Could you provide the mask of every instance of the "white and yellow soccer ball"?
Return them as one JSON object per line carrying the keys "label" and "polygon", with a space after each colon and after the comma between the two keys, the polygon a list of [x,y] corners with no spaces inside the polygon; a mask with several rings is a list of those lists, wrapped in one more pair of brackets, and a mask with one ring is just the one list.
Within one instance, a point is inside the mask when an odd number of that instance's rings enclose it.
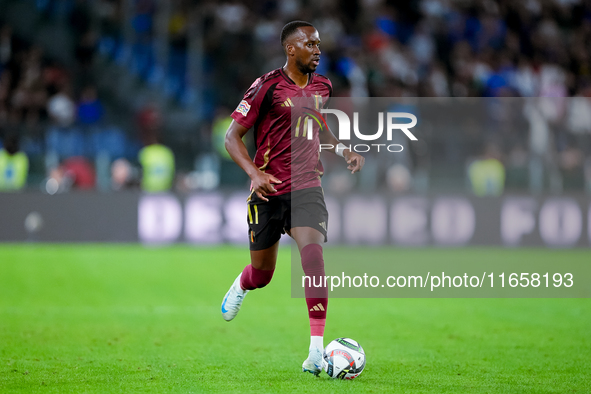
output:
{"label": "white and yellow soccer ball", "polygon": [[350,380],[359,376],[365,367],[366,361],[365,352],[359,343],[352,339],[348,338],[337,338],[328,344],[324,350],[323,359],[323,369],[332,379],[345,379]]}

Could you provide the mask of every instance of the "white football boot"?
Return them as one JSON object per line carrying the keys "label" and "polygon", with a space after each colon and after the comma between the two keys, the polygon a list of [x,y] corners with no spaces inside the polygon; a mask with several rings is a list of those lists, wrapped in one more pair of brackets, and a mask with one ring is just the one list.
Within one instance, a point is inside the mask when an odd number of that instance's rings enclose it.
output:
{"label": "white football boot", "polygon": [[223,318],[227,321],[230,321],[235,318],[241,307],[243,300],[245,296],[248,292],[248,290],[243,290],[240,285],[241,273],[235,280],[230,288],[226,294],[221,305],[221,310]]}
{"label": "white football boot", "polygon": [[318,376],[322,370],[322,360],[323,358],[321,349],[316,348],[311,348],[309,352],[308,358],[303,362],[302,367],[302,371],[312,373],[313,375]]}

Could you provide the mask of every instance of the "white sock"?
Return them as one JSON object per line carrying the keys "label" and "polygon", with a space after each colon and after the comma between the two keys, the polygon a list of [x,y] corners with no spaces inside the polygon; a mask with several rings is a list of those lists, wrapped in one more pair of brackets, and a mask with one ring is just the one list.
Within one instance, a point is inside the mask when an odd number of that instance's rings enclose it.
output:
{"label": "white sock", "polygon": [[310,346],[310,350],[316,348],[317,348],[322,351],[324,350],[323,341],[323,337],[321,336],[311,336]]}

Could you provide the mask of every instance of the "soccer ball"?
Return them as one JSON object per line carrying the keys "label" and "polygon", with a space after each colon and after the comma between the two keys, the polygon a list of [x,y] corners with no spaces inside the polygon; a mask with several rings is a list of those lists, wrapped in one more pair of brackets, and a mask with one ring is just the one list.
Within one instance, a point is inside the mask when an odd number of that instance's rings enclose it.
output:
{"label": "soccer ball", "polygon": [[345,379],[350,380],[355,378],[360,375],[364,368],[366,360],[364,351],[357,341],[348,338],[337,338],[328,344],[324,350],[322,368],[331,378],[338,379]]}

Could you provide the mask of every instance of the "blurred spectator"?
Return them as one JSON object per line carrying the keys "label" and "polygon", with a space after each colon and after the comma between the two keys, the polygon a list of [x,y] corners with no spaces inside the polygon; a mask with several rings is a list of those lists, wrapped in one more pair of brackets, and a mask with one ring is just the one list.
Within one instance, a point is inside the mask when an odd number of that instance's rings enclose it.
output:
{"label": "blurred spectator", "polygon": [[78,62],[83,68],[87,68],[91,66],[96,48],[96,39],[94,33],[91,31],[87,31],[81,38],[76,46],[75,53],[76,58]]}
{"label": "blurred spectator", "polygon": [[151,38],[153,27],[153,20],[156,9],[156,4],[154,0],[137,0],[134,2],[135,10],[135,15],[132,20],[132,26],[139,41],[143,41]]}
{"label": "blurred spectator", "polygon": [[574,97],[569,100],[567,124],[570,131],[574,134],[591,134],[591,99],[588,97]]}
{"label": "blurred spectator", "polygon": [[91,18],[89,10],[89,2],[85,0],[75,0],[74,5],[71,9],[69,17],[69,24],[73,29],[77,36],[77,37],[81,37],[89,30],[91,22]]}
{"label": "blurred spectator", "polygon": [[108,36],[116,36],[120,25],[120,19],[119,21],[122,6],[121,2],[117,0],[96,0],[94,9],[100,22],[100,30],[103,35]]}
{"label": "blurred spectator", "polygon": [[177,49],[182,50],[186,49],[187,45],[188,19],[187,21],[188,11],[185,6],[183,2],[179,2],[179,6],[174,9],[170,17],[168,25],[168,29],[170,42],[173,48]]}
{"label": "blurred spectator", "polygon": [[60,191],[68,191],[71,187],[82,190],[89,190],[94,188],[96,183],[96,178],[95,171],[91,163],[86,158],[79,156],[66,159],[58,168],[51,171],[51,178],[57,181]]}
{"label": "blurred spectator", "polygon": [[12,39],[12,30],[10,26],[6,25],[0,29],[0,70],[6,66],[10,61],[12,57],[12,46],[13,48]]}
{"label": "blurred spectator", "polygon": [[574,141],[569,141],[564,149],[558,153],[557,161],[559,169],[560,169],[562,178],[562,190],[579,190],[583,189],[585,184],[584,163],[585,158],[582,150],[578,147]]}
{"label": "blurred spectator", "polygon": [[66,88],[70,80],[67,69],[55,61],[51,61],[44,69],[43,72],[43,76],[44,82],[48,90],[54,94],[56,90],[58,91]]}
{"label": "blurred spectator", "polygon": [[473,193],[478,196],[497,196],[503,193],[505,182],[505,170],[504,166],[499,159],[500,154],[497,146],[490,144],[486,147],[482,158],[476,160],[471,163],[468,168],[468,174]]}
{"label": "blurred spectator", "polygon": [[82,91],[80,102],[78,106],[78,119],[80,123],[87,126],[98,125],[102,118],[104,113],[104,109],[102,104],[98,97],[96,89],[94,86],[88,86]]}
{"label": "blurred spectator", "polygon": [[158,105],[154,102],[150,102],[145,105],[137,112],[136,119],[137,125],[139,129],[140,136],[143,140],[151,138],[149,136],[153,135],[158,133],[162,126],[162,115]]}
{"label": "blurred spectator", "polygon": [[248,10],[246,6],[237,1],[231,2],[218,3],[216,15],[225,31],[232,33],[239,33],[243,28],[248,15]]}
{"label": "blurred spectator", "polygon": [[11,96],[8,104],[14,112],[14,116],[19,120],[23,120],[25,117],[38,119],[40,116],[40,112],[45,110],[47,97],[47,90],[42,76],[43,62],[42,63],[43,52],[39,47],[34,47],[25,53],[21,53],[21,66],[14,75],[18,75],[16,87],[10,94]]}
{"label": "blurred spectator", "polygon": [[129,161],[123,158],[119,158],[114,161],[111,166],[111,182],[113,190],[118,191],[126,189],[137,185],[137,170],[131,165]]}
{"label": "blurred spectator", "polygon": [[[225,148],[225,136],[232,120],[230,116],[231,112],[227,107],[220,107],[217,112],[212,125],[212,135],[211,137],[214,150],[221,159],[219,166],[219,178],[221,183],[225,185],[243,185],[247,183],[248,178],[244,171],[238,166],[234,162]],[[249,140],[244,135],[243,140],[247,148],[251,145]]]}
{"label": "blurred spectator", "polygon": [[76,121],[76,105],[70,94],[69,88],[64,87],[50,98],[47,103],[47,112],[51,120],[60,127],[69,127]]}
{"label": "blurred spectator", "polygon": [[6,123],[8,119],[9,107],[10,95],[10,91],[12,76],[10,71],[6,69],[0,76],[0,125]]}
{"label": "blurred spectator", "polygon": [[143,191],[150,192],[162,192],[170,190],[174,180],[175,168],[175,161],[173,152],[167,147],[158,143],[155,134],[146,137],[146,146],[140,150],[138,158],[142,168],[142,176],[141,185]]}
{"label": "blurred spectator", "polygon": [[29,166],[29,160],[25,153],[20,151],[18,137],[14,135],[4,138],[4,147],[0,151],[0,191],[14,191],[22,189],[26,184]]}
{"label": "blurred spectator", "polygon": [[386,182],[390,190],[395,193],[404,192],[409,190],[411,186],[412,178],[410,172],[407,167],[401,164],[395,164],[389,168],[386,174]]}
{"label": "blurred spectator", "polygon": [[230,156],[225,147],[225,136],[228,129],[233,119],[230,116],[231,112],[225,107],[220,107],[217,112],[212,125],[212,143],[213,147],[216,152],[222,159],[232,161]]}

